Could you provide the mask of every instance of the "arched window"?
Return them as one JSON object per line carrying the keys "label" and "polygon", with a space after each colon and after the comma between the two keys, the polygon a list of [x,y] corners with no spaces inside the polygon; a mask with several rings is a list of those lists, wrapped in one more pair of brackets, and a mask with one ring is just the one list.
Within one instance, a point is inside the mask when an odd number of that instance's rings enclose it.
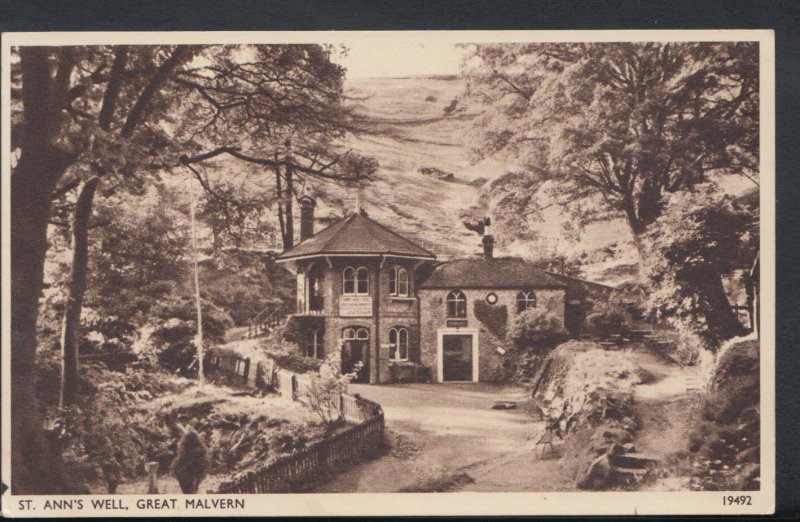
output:
{"label": "arched window", "polygon": [[408,271],[403,267],[394,266],[390,269],[389,276],[389,292],[390,296],[407,297],[409,294],[409,282]]}
{"label": "arched window", "polygon": [[324,355],[323,344],[323,337],[322,333],[318,328],[309,333],[306,339],[305,354],[306,357],[318,358],[322,359]]}
{"label": "arched window", "polygon": [[446,302],[447,302],[447,316],[451,318],[466,318],[467,314],[467,306],[465,294],[459,290],[453,290],[448,294]]}
{"label": "arched window", "polygon": [[343,295],[369,295],[369,270],[365,267],[360,267],[356,269],[352,267],[346,267],[343,272]]}
{"label": "arched window", "polygon": [[403,327],[396,327],[389,330],[389,336],[390,360],[395,361],[409,361],[408,338],[408,330]]}
{"label": "arched window", "polygon": [[534,308],[536,305],[536,298],[535,293],[531,290],[527,291],[520,291],[517,296],[517,313],[522,312],[529,308]]}
{"label": "arched window", "polygon": [[369,340],[369,329],[362,327],[347,327],[343,331],[342,339],[346,341],[351,340]]}

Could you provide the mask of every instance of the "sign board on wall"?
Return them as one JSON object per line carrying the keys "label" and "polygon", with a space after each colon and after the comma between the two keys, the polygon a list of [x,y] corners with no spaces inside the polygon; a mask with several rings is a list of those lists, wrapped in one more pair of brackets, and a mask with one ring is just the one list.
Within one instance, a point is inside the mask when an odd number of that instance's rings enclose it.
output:
{"label": "sign board on wall", "polygon": [[372,296],[342,296],[339,300],[339,316],[344,317],[371,317],[373,314]]}

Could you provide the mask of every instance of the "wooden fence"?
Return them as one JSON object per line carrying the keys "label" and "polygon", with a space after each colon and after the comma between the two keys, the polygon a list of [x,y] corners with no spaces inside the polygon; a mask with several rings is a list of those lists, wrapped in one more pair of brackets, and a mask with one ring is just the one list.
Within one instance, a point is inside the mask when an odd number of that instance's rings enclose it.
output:
{"label": "wooden fence", "polygon": [[255,364],[250,359],[230,351],[210,349],[205,358],[205,367],[209,369],[209,375],[216,373],[225,377],[230,384],[243,387],[269,389],[275,390],[284,398],[296,400],[302,396],[301,390],[310,385],[311,374],[302,372],[288,370],[282,367],[270,357],[266,356]]}
{"label": "wooden fence", "polygon": [[211,350],[206,357],[203,365],[210,370],[214,370],[222,374],[232,381],[232,384],[253,387],[257,387],[257,383],[259,375],[259,365],[252,369],[251,359],[242,357],[238,355],[230,353]]}
{"label": "wooden fence", "polygon": [[376,457],[384,449],[384,416],[380,405],[357,396],[341,395],[341,410],[346,419],[359,422],[333,436],[318,442],[290,455],[283,457],[268,465],[232,481],[221,484],[217,493],[231,494],[296,492],[308,490],[309,486],[318,482],[331,473],[365,459]]}

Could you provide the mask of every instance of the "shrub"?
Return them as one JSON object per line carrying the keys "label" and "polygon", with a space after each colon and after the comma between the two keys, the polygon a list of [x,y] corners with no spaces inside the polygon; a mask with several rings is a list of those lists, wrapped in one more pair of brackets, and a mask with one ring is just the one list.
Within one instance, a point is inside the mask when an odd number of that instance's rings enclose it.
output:
{"label": "shrub", "polygon": [[[150,336],[157,353],[159,363],[171,371],[179,371],[186,375],[192,374],[196,368],[196,354],[195,337],[197,332],[196,327],[196,313],[192,297],[175,297],[163,301],[153,308],[160,320]],[[203,302],[203,329],[204,341],[210,345],[223,342],[225,332],[233,323],[228,314],[223,310],[208,302]]]}
{"label": "shrub", "polygon": [[483,301],[477,300],[474,303],[474,312],[477,319],[488,328],[491,333],[500,339],[504,339],[506,335],[508,314],[506,305],[492,305]]}
{"label": "shrub", "polygon": [[187,494],[196,494],[207,473],[209,466],[208,451],[200,436],[192,427],[188,427],[181,437],[177,445],[177,454],[171,465],[172,471],[179,483],[182,493]]}
{"label": "shrub", "polygon": [[600,301],[594,303],[591,313],[588,314],[585,321],[585,330],[601,338],[605,338],[615,335],[621,335],[628,331],[632,324],[632,319],[630,314],[625,307],[619,300],[613,298],[608,300]]}
{"label": "shrub", "polygon": [[562,320],[556,315],[546,310],[538,308],[530,308],[516,315],[511,322],[508,331],[508,337],[518,348],[532,348],[543,350],[551,347],[567,339],[569,335],[563,324]]}
{"label": "shrub", "polygon": [[325,360],[317,373],[313,377],[309,386],[305,389],[308,405],[322,420],[327,425],[332,425],[340,419],[342,414],[340,410],[339,399],[342,394],[346,392],[348,384],[355,378],[362,367],[361,362],[349,373],[345,374],[341,373],[341,360],[337,354],[331,354]]}

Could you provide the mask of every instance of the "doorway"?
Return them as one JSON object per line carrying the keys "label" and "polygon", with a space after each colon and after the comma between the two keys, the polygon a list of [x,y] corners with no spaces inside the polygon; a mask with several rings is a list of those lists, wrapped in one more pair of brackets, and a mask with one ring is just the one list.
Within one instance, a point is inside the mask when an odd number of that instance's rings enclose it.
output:
{"label": "doorway", "polygon": [[463,333],[449,334],[440,335],[440,381],[445,382],[477,381],[477,363],[475,335]]}
{"label": "doorway", "polygon": [[352,373],[359,363],[362,365],[353,382],[362,383],[369,383],[369,351],[370,341],[369,330],[364,327],[348,327],[343,330],[342,337],[342,352],[341,356],[342,366],[342,373]]}

